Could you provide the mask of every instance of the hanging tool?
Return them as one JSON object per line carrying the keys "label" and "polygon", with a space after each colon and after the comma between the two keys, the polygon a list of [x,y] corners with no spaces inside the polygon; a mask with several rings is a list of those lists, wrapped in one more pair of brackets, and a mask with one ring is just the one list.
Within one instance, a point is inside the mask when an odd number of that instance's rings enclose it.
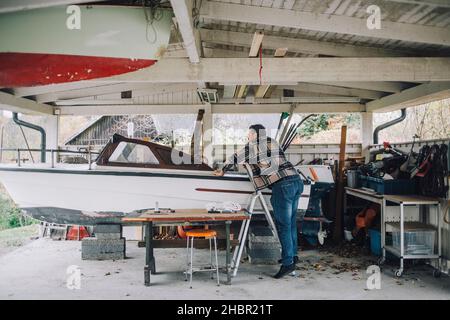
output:
{"label": "hanging tool", "polygon": [[314,116],[316,116],[316,114],[310,114],[302,119],[294,128],[291,132],[289,136],[288,134],[286,138],[281,144],[281,148],[283,151],[284,152],[290,145],[294,139],[298,134],[298,130],[301,125],[308,119]]}
{"label": "hanging tool", "polygon": [[422,147],[419,153],[419,159],[424,161],[419,165],[419,172],[415,175],[420,178],[420,191],[422,195],[428,196],[445,198],[448,191],[448,186],[446,180],[448,176],[448,146],[444,144],[439,145],[435,144],[430,147],[426,145]]}
{"label": "hanging tool", "polygon": [[284,120],[289,117],[289,112],[282,112],[280,116],[279,125],[278,123],[277,131],[275,137],[275,139],[276,141],[280,132],[280,129],[282,125]]}
{"label": "hanging tool", "polygon": [[413,142],[411,147],[410,152],[408,156],[407,161],[400,166],[400,171],[407,172],[409,172],[409,168],[411,163],[411,159],[414,158],[414,148],[416,140],[416,138],[420,138],[419,137],[416,133],[413,137]]}
{"label": "hanging tool", "polygon": [[281,146],[281,142],[284,140],[286,132],[291,121],[293,116],[293,112],[294,112],[296,106],[293,104],[290,109],[288,119],[286,120],[286,124],[285,124],[281,134],[278,141]]}

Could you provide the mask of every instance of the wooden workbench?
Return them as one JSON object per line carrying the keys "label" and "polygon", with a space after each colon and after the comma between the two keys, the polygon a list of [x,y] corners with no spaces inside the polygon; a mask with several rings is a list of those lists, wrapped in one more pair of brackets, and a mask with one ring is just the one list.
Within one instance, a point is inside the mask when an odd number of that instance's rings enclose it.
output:
{"label": "wooden workbench", "polygon": [[150,274],[155,274],[156,270],[156,266],[153,247],[153,228],[154,224],[164,224],[189,225],[197,223],[214,223],[221,222],[226,224],[226,266],[227,280],[226,284],[231,284],[231,272],[230,264],[231,260],[230,253],[230,226],[233,221],[241,221],[249,219],[250,215],[244,210],[234,213],[209,213],[204,209],[178,209],[173,212],[151,213],[153,212],[142,212],[137,215],[132,215],[122,219],[122,223],[141,223],[145,225],[146,262],[144,270],[144,282],[146,286],[150,286]]}

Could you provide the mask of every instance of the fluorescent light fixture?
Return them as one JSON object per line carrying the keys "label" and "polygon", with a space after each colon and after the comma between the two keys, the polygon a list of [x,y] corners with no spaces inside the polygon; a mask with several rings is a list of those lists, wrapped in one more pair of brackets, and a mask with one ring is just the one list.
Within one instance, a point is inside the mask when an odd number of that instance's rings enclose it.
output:
{"label": "fluorescent light fixture", "polygon": [[198,89],[197,92],[198,96],[202,103],[217,103],[218,101],[217,89],[208,89],[202,88],[204,89]]}

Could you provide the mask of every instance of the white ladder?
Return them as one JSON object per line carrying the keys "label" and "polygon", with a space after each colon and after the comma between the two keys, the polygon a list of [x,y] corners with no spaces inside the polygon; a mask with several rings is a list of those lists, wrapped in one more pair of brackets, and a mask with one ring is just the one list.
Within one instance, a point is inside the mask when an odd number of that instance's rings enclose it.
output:
{"label": "white ladder", "polygon": [[[233,278],[237,275],[238,270],[243,251],[248,235],[249,228],[253,214],[263,214],[265,215],[272,232],[275,238],[279,241],[279,239],[275,224],[273,220],[268,206],[261,191],[258,191],[253,179],[252,170],[248,164],[244,164],[249,176],[251,182],[255,189],[255,191],[252,195],[249,203],[247,209],[250,218],[243,221],[240,230],[238,240],[238,244],[235,248],[233,254],[232,260]],[[255,206],[257,200],[259,200],[262,210],[256,211]]]}

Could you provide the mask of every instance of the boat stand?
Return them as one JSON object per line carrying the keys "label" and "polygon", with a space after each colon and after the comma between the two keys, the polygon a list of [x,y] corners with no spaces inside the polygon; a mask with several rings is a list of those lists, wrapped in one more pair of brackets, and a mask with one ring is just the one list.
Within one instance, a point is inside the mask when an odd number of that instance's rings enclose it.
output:
{"label": "boat stand", "polygon": [[[233,253],[232,262],[232,268],[233,272],[232,275],[234,278],[237,274],[244,247],[245,246],[252,217],[255,214],[264,214],[266,218],[274,236],[279,242],[279,239],[275,224],[273,220],[268,206],[261,191],[258,191],[254,182],[253,177],[252,171],[248,164],[244,164],[255,191],[251,196],[247,209],[247,211],[250,216],[249,220],[244,220],[241,226],[238,239],[239,239],[238,244],[235,248]],[[258,199],[261,205],[261,210],[255,210],[255,206]]]}

